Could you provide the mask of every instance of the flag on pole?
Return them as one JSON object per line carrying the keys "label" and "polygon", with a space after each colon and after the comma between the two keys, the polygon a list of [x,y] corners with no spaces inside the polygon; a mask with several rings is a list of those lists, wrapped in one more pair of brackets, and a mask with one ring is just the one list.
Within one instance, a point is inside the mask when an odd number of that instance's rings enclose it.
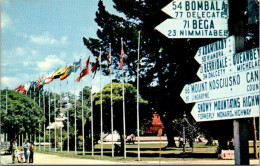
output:
{"label": "flag on pole", "polygon": [[81,59],[78,61],[73,63],[72,68],[71,66],[72,72],[77,72],[78,69],[81,68]]}
{"label": "flag on pole", "polygon": [[64,80],[65,79],[71,74],[72,70],[71,71],[71,66],[69,66],[62,74],[60,77],[60,80]]}
{"label": "flag on pole", "polygon": [[123,45],[122,43],[122,47],[120,59],[120,67],[122,71],[123,69],[123,58],[124,54]]}
{"label": "flag on pole", "polygon": [[55,79],[60,78],[60,77],[64,71],[65,69],[66,71],[66,66],[65,66],[62,68],[57,70],[53,75],[53,79]]}
{"label": "flag on pole", "polygon": [[96,58],[96,62],[91,69],[92,73],[94,73],[93,79],[95,76],[95,75],[98,64],[100,58],[101,52],[99,52],[99,55],[97,59]]}
{"label": "flag on pole", "polygon": [[111,64],[111,43],[109,43],[108,58],[107,56],[108,62],[108,72]]}
{"label": "flag on pole", "polygon": [[48,84],[53,81],[54,77],[54,72],[53,72],[45,78],[45,84]]}
{"label": "flag on pole", "polygon": [[17,92],[21,89],[22,85],[19,86],[13,90]]}
{"label": "flag on pole", "polygon": [[79,82],[80,82],[80,79],[85,76],[89,74],[89,67],[90,55],[86,62],[80,74],[77,78],[76,81]]}
{"label": "flag on pole", "polygon": [[35,88],[37,88],[42,85],[42,87],[45,83],[45,80],[43,76],[37,81],[37,85],[36,83]]}

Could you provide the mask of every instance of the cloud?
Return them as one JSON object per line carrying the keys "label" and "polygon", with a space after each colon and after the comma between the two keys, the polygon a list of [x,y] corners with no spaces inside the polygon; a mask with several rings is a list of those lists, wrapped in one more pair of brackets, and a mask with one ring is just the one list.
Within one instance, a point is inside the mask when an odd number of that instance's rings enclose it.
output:
{"label": "cloud", "polygon": [[5,85],[7,87],[11,87],[12,88],[18,84],[16,83],[20,81],[18,79],[14,77],[10,77],[4,76],[5,77],[1,77],[1,83],[3,88],[4,86],[2,85]]}
{"label": "cloud", "polygon": [[100,91],[100,88],[96,86],[93,85],[92,88],[92,93],[96,93]]}
{"label": "cloud", "polygon": [[5,13],[3,11],[1,14],[1,29],[3,29],[11,25],[12,22],[10,17],[8,17],[10,16]]}
{"label": "cloud", "polygon": [[14,51],[15,54],[21,56],[25,55],[26,52],[24,48],[20,47],[17,47]]}
{"label": "cloud", "polygon": [[39,36],[35,36],[33,35],[29,36],[31,42],[32,42],[39,45],[48,45],[46,44],[50,45],[48,44],[55,45],[63,45],[67,44],[67,38],[66,36],[62,36],[60,40],[57,39],[49,35],[51,34],[47,33],[44,33],[43,35]]}
{"label": "cloud", "polygon": [[51,69],[60,65],[63,65],[64,63],[65,62],[60,59],[55,55],[49,55],[43,60],[45,61],[37,62],[37,64],[38,68],[42,71],[46,71]]}

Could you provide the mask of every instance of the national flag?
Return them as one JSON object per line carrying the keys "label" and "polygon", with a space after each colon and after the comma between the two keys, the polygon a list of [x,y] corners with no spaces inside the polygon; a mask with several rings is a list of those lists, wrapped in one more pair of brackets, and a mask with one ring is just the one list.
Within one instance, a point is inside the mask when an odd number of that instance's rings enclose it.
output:
{"label": "national flag", "polygon": [[78,68],[81,68],[81,58],[78,62],[74,62],[71,68],[72,73],[73,72],[77,72]]}
{"label": "national flag", "polygon": [[65,69],[66,71],[66,66],[65,66],[62,68],[57,70],[53,75],[53,79],[55,79],[60,78],[60,77],[64,71]]}
{"label": "national flag", "polygon": [[109,43],[109,48],[108,55],[107,60],[108,58],[108,64],[111,64],[111,50],[110,45]]}
{"label": "national flag", "polygon": [[89,74],[89,65],[90,57],[89,57],[86,62],[79,76],[80,77],[77,77],[76,81],[79,82],[81,78]]}
{"label": "national flag", "polygon": [[19,87],[18,85],[18,87],[13,90],[15,91],[19,91],[22,86],[21,84]]}
{"label": "national flag", "polygon": [[48,84],[53,81],[54,77],[54,72],[53,72],[45,78],[45,84]]}
{"label": "national flag", "polygon": [[98,64],[101,54],[100,52],[99,55],[97,59],[96,58],[96,62],[91,69],[92,73],[94,73],[93,79],[95,76],[95,75]]}
{"label": "national flag", "polygon": [[108,72],[111,65],[111,44],[109,42],[109,48],[108,55],[107,60],[108,58]]}
{"label": "national flag", "polygon": [[72,71],[71,70],[71,66],[69,66],[62,74],[60,77],[60,80],[64,80],[65,79],[70,75]]}
{"label": "national flag", "polygon": [[25,86],[24,84],[22,87],[21,85],[21,89],[20,87],[19,92],[24,93],[26,93]]}
{"label": "national flag", "polygon": [[43,76],[37,81],[37,85],[36,83],[35,88],[37,88],[42,85],[42,87],[45,83],[45,80]]}
{"label": "national flag", "polygon": [[31,83],[29,82],[27,82],[24,86],[25,91],[28,91],[31,86]]}
{"label": "national flag", "polygon": [[124,52],[123,47],[121,51],[120,62],[120,67],[122,71],[123,69],[123,60]]}

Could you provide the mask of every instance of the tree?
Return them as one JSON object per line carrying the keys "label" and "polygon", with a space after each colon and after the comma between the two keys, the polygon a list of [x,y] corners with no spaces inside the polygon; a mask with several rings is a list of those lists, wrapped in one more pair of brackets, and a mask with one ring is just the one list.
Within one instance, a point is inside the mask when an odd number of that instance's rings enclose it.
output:
{"label": "tree", "polygon": [[[137,131],[137,125],[136,127],[137,122],[136,120],[137,116],[136,107],[136,101],[137,97],[136,92],[136,88],[132,85],[128,83],[125,83],[125,111],[126,135],[129,135],[133,133],[136,135]],[[120,136],[121,140],[121,152],[123,152],[123,115],[123,101],[122,88],[122,84],[116,83],[112,83],[113,93],[113,122],[114,130],[117,130]],[[102,90],[102,99],[103,121],[103,132],[107,133],[111,133],[111,84],[107,84]],[[96,134],[100,134],[100,106],[101,102],[100,97],[100,91],[93,96],[94,110],[94,131]],[[147,115],[153,116],[149,112],[150,110],[146,107],[149,102],[140,96],[140,124],[147,122]]]}
{"label": "tree", "polygon": [[[8,100],[7,115],[5,111],[1,111],[1,128],[3,133],[7,133],[10,140],[19,134],[26,134],[24,133],[32,134],[39,129],[37,124],[41,123],[45,121],[42,108],[39,107],[37,103],[36,103],[25,94],[24,94],[10,90],[8,90]],[[1,108],[2,110],[6,110],[6,90],[1,90]]]}

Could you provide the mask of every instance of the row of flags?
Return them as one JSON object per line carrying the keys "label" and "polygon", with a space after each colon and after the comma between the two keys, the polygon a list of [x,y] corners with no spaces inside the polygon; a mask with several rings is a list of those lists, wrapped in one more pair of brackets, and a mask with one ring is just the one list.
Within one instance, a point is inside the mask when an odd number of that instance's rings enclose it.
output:
{"label": "row of flags", "polygon": [[[39,80],[35,81],[30,81],[25,84],[26,85],[21,85],[14,89],[14,91],[25,93],[31,88],[35,90],[38,88],[40,89],[43,85],[48,84],[54,80],[55,79],[60,79],[60,81],[64,80],[65,79],[69,76],[70,76],[72,72],[76,73],[79,68],[81,68],[81,58],[80,60],[75,62],[71,65],[67,67],[67,66],[60,68],[50,74],[44,78],[43,75]],[[76,78],[76,82],[80,82],[81,78],[89,74],[89,70],[90,56],[89,56],[82,69],[79,76]],[[94,73],[94,76],[92,77],[95,77],[96,72],[99,60],[100,60],[101,52],[99,52],[99,56],[97,58],[95,63],[91,69],[92,73]],[[124,54],[123,47],[122,48],[120,58],[120,68],[123,69],[123,58]],[[111,51],[109,46],[108,56],[107,58],[108,62],[108,66],[112,65],[111,64]]]}

